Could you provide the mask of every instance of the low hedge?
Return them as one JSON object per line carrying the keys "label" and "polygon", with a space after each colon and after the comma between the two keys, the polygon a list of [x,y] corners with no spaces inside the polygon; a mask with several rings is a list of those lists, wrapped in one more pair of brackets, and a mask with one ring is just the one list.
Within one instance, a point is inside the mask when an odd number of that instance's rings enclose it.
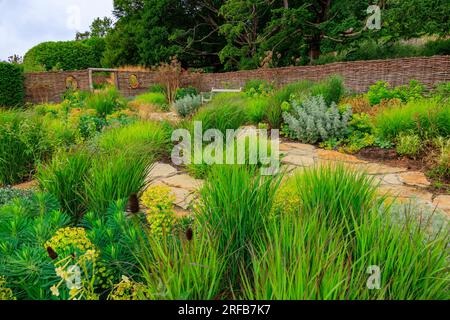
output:
{"label": "low hedge", "polygon": [[23,71],[22,67],[18,65],[5,62],[0,62],[0,106],[6,106],[8,107],[20,105],[24,102],[24,80]]}

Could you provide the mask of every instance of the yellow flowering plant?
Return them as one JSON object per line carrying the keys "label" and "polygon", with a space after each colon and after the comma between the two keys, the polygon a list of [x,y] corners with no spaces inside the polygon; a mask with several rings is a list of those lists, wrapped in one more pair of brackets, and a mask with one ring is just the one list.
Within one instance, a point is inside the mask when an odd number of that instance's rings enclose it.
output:
{"label": "yellow flowering plant", "polygon": [[9,301],[16,300],[16,298],[13,293],[11,289],[6,286],[7,283],[5,278],[1,276],[0,277],[0,301]]}
{"label": "yellow flowering plant", "polygon": [[125,276],[122,276],[122,281],[115,286],[108,299],[118,301],[126,301],[141,300],[147,297],[145,284],[135,282]]}
{"label": "yellow flowering plant", "polygon": [[85,228],[68,227],[59,229],[51,239],[45,243],[46,250],[54,261],[56,275],[61,279],[58,284],[52,286],[50,290],[55,297],[67,298],[70,300],[96,300],[99,298],[94,289],[99,286],[100,276],[103,283],[107,277],[101,275],[106,275],[106,268],[98,263],[99,253],[88,237]]}
{"label": "yellow flowering plant", "polygon": [[95,255],[92,255],[92,259],[96,259],[98,256],[94,246],[87,236],[86,230],[83,228],[76,228],[68,227],[66,228],[59,229],[51,239],[45,243],[45,247],[47,250],[50,248],[60,257],[64,258],[68,256],[72,256],[75,260],[80,257],[85,257],[85,253],[89,251]]}
{"label": "yellow flowering plant", "polygon": [[168,186],[155,186],[150,188],[142,195],[142,203],[147,208],[146,213],[146,217],[149,224],[151,233],[158,236],[161,236],[170,232],[175,224],[175,216],[174,207],[175,197]]}

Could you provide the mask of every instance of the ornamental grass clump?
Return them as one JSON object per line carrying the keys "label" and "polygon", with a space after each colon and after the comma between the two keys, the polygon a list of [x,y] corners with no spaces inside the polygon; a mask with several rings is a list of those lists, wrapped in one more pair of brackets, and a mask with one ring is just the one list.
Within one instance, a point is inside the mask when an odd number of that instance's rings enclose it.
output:
{"label": "ornamental grass clump", "polygon": [[356,300],[386,299],[390,300],[439,299],[448,300],[448,245],[449,241],[447,220],[440,231],[429,232],[429,222],[422,219],[418,220],[413,210],[403,212],[406,218],[399,223],[397,208],[387,206],[377,195],[377,188],[367,176],[341,166],[335,167],[326,166],[306,169],[285,183],[297,185],[297,191],[291,193],[300,203],[298,210],[282,213],[266,222],[261,236],[250,246],[251,262],[241,265],[242,292],[240,298],[252,300],[315,300],[319,299]]}
{"label": "ornamental grass clump", "polygon": [[250,261],[249,245],[256,242],[264,228],[265,221],[270,218],[275,195],[281,180],[281,176],[261,176],[258,168],[241,165],[225,165],[223,166],[214,166],[210,172],[203,187],[200,192],[201,202],[196,211],[195,216],[201,229],[197,232],[210,234],[217,242],[218,249],[229,262],[225,268],[228,276],[227,282],[232,285],[236,285],[239,274],[239,265],[243,262],[246,266]]}
{"label": "ornamental grass clump", "polygon": [[334,102],[329,107],[322,96],[314,96],[306,99],[301,105],[294,101],[292,104],[293,112],[285,112],[283,115],[285,121],[289,127],[289,129],[297,139],[304,143],[309,143],[314,144],[318,142],[325,141],[334,138],[338,139],[343,137],[347,133],[348,123],[352,115],[352,111],[350,107],[342,113],[338,109]]}
{"label": "ornamental grass clump", "polygon": [[139,259],[141,263],[141,274],[145,281],[146,290],[145,295],[140,299],[161,300],[211,300],[216,299],[220,296],[224,278],[223,277],[226,264],[223,256],[219,250],[217,240],[205,233],[188,241],[174,235],[169,235],[161,239],[156,237],[149,236],[143,251],[140,255]]}

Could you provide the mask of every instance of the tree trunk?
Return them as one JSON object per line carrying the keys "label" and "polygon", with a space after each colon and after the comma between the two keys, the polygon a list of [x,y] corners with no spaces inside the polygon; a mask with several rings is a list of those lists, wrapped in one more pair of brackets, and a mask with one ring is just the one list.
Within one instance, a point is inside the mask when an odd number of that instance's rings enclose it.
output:
{"label": "tree trunk", "polygon": [[319,35],[315,35],[311,40],[310,44],[309,45],[309,57],[311,62],[319,57],[321,53],[321,36]]}
{"label": "tree trunk", "polygon": [[283,0],[284,7],[285,9],[289,9],[289,0]]}

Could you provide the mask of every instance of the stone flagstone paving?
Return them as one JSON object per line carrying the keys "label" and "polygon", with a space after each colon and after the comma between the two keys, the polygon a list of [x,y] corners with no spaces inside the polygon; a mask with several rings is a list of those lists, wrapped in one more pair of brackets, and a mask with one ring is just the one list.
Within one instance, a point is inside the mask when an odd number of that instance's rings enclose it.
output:
{"label": "stone flagstone paving", "polygon": [[[340,153],[335,151],[329,151],[316,148],[310,145],[288,142],[290,143],[280,143],[280,150],[282,157],[282,166],[290,175],[296,171],[319,164],[326,164],[340,162],[344,163],[359,170],[363,170],[368,174],[374,177],[375,181],[380,182],[380,193],[388,195],[391,197],[397,197],[398,201],[406,203],[410,202],[425,206],[431,209],[436,208],[450,216],[450,195],[434,195],[425,188],[431,185],[427,178],[422,172],[414,171],[410,171],[406,168],[394,167],[362,160],[354,156]],[[195,198],[196,192],[203,185],[203,181],[195,179],[183,172],[168,164],[161,163],[157,163],[151,173],[149,179],[152,185],[165,185],[171,188],[176,198],[176,203],[179,214],[188,214],[192,202]]]}

